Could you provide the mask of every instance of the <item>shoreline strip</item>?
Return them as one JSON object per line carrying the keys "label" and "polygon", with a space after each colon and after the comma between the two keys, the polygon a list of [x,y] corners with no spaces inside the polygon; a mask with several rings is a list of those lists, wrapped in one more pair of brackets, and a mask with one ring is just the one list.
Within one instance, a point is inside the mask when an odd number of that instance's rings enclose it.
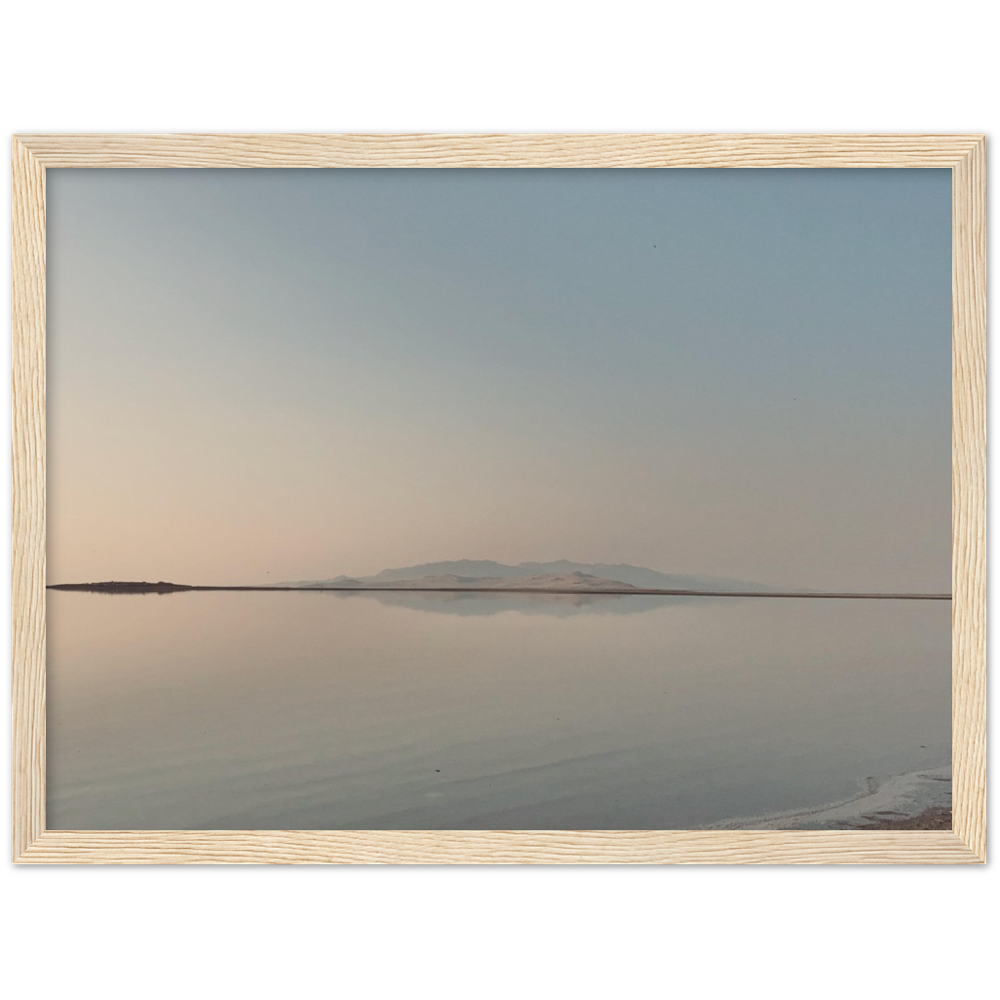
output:
{"label": "shoreline strip", "polygon": [[579,589],[472,587],[406,587],[390,586],[341,587],[241,586],[126,584],[115,586],[88,584],[49,584],[45,589],[52,590],[122,594],[200,592],[338,592],[353,593],[376,592],[508,594],[557,595],[657,596],[806,599],[913,600],[951,601],[952,594],[894,593],[805,592],[711,591],[642,588],[589,590]]}

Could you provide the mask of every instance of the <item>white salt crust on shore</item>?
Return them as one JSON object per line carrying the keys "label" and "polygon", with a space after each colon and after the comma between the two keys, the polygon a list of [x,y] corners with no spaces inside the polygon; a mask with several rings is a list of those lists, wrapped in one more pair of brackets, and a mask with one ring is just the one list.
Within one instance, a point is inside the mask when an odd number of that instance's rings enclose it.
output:
{"label": "white salt crust on shore", "polygon": [[924,769],[893,776],[880,781],[866,777],[859,787],[858,794],[848,799],[806,810],[791,811],[763,816],[732,819],[705,827],[709,829],[793,830],[865,827],[877,818],[897,820],[911,818],[931,809],[947,809],[951,807],[952,797],[951,764],[932,769]]}

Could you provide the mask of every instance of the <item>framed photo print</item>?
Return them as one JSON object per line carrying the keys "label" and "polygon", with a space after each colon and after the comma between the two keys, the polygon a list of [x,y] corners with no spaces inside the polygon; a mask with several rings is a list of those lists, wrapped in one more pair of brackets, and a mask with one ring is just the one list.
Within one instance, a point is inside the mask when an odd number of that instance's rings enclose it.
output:
{"label": "framed photo print", "polygon": [[24,863],[975,863],[985,860],[985,141],[982,135],[26,135],[13,138],[14,360],[14,861]]}

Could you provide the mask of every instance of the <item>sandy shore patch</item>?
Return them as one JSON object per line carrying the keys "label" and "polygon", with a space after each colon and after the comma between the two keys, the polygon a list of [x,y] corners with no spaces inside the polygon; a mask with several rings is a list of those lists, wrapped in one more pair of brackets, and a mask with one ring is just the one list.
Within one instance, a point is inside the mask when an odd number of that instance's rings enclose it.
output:
{"label": "sandy shore patch", "polygon": [[952,810],[948,808],[930,808],[913,817],[897,818],[882,817],[878,816],[866,817],[867,822],[855,828],[878,830],[952,830]]}

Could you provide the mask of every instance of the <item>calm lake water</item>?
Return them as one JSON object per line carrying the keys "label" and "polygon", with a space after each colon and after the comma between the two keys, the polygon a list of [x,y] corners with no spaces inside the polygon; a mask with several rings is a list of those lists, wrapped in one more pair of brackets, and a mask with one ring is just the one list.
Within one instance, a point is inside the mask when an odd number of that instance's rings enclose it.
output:
{"label": "calm lake water", "polygon": [[48,592],[48,828],[53,829],[544,829],[679,829],[816,806],[854,796],[866,781],[950,762],[951,602],[697,598],[572,598],[494,595],[275,593],[191,593],[135,595]]}

